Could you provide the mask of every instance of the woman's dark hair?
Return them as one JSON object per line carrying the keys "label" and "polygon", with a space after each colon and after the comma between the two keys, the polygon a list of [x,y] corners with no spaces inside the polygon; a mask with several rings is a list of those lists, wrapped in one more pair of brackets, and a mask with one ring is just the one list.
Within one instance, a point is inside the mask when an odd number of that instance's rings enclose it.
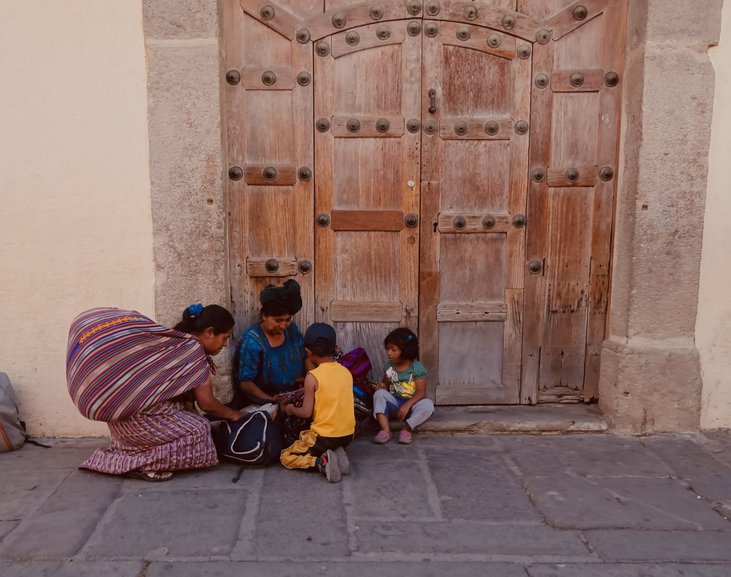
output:
{"label": "woman's dark hair", "polygon": [[384,341],[384,347],[386,348],[390,345],[397,346],[400,350],[402,359],[414,361],[419,358],[419,345],[417,336],[410,330],[404,327],[399,327],[388,334]]}
{"label": "woman's dark hair", "polygon": [[203,307],[199,304],[195,305],[191,305],[183,311],[181,321],[173,327],[175,330],[191,334],[198,334],[211,327],[216,335],[227,332],[233,328],[235,321],[230,312],[225,308],[218,305],[210,305]]}
{"label": "woman's dark hair", "polygon": [[261,316],[274,316],[293,315],[297,313],[302,307],[301,289],[299,283],[293,279],[289,279],[281,286],[268,285],[259,295],[261,306],[260,312]]}

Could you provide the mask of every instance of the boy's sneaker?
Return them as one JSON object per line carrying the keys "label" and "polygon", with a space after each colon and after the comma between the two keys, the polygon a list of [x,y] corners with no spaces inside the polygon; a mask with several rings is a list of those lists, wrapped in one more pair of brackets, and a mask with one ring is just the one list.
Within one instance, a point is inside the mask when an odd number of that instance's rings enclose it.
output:
{"label": "boy's sneaker", "polygon": [[337,447],[334,451],[337,461],[338,467],[340,471],[341,475],[350,475],[350,463],[346,453],[343,447]]}
{"label": "boy's sneaker", "polygon": [[341,472],[338,465],[338,458],[332,450],[328,450],[317,458],[316,465],[318,470],[323,474],[324,474],[327,480],[332,483],[338,483],[341,479]]}

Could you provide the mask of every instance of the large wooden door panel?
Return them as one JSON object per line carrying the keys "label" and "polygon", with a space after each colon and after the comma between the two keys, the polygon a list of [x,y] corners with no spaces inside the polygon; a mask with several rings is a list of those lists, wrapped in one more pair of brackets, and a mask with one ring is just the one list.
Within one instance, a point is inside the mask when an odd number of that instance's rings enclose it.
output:
{"label": "large wooden door panel", "polygon": [[516,39],[508,34],[462,23],[427,21],[425,27],[422,95],[424,124],[422,175],[424,182],[421,270],[422,275],[420,328],[424,345],[423,356],[438,383],[435,396],[440,404],[518,403],[520,382],[521,317],[523,276],[525,193],[527,168],[530,68],[530,53],[518,57]]}
{"label": "large wooden door panel", "polygon": [[388,22],[387,34],[383,24],[372,24],[336,34],[322,40],[330,46],[329,54],[318,56],[315,62],[315,114],[319,129],[315,137],[316,173],[315,213],[318,224],[315,231],[316,263],[316,315],[335,324],[343,347],[364,346],[377,365],[383,357],[383,337],[401,323],[416,329],[418,290],[418,229],[408,217],[419,219],[419,135],[412,121],[420,115],[420,85],[413,78],[419,78],[421,61],[421,38],[407,32],[408,21]]}

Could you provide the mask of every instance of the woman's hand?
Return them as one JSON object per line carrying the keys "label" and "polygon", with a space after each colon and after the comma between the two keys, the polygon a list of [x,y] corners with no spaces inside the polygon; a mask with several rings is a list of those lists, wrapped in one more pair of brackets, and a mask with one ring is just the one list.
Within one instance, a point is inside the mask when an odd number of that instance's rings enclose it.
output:
{"label": "woman's hand", "polygon": [[237,421],[243,414],[234,410],[221,403],[214,395],[212,382],[210,379],[202,385],[193,390],[196,403],[200,410],[213,416],[231,421]]}

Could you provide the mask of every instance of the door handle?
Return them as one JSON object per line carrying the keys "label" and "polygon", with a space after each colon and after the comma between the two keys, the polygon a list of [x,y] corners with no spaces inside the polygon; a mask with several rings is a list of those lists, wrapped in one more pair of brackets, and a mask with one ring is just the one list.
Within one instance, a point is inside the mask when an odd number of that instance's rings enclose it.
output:
{"label": "door handle", "polygon": [[430,100],[429,113],[435,113],[437,109],[436,106],[436,90],[432,88],[428,90],[428,96]]}

